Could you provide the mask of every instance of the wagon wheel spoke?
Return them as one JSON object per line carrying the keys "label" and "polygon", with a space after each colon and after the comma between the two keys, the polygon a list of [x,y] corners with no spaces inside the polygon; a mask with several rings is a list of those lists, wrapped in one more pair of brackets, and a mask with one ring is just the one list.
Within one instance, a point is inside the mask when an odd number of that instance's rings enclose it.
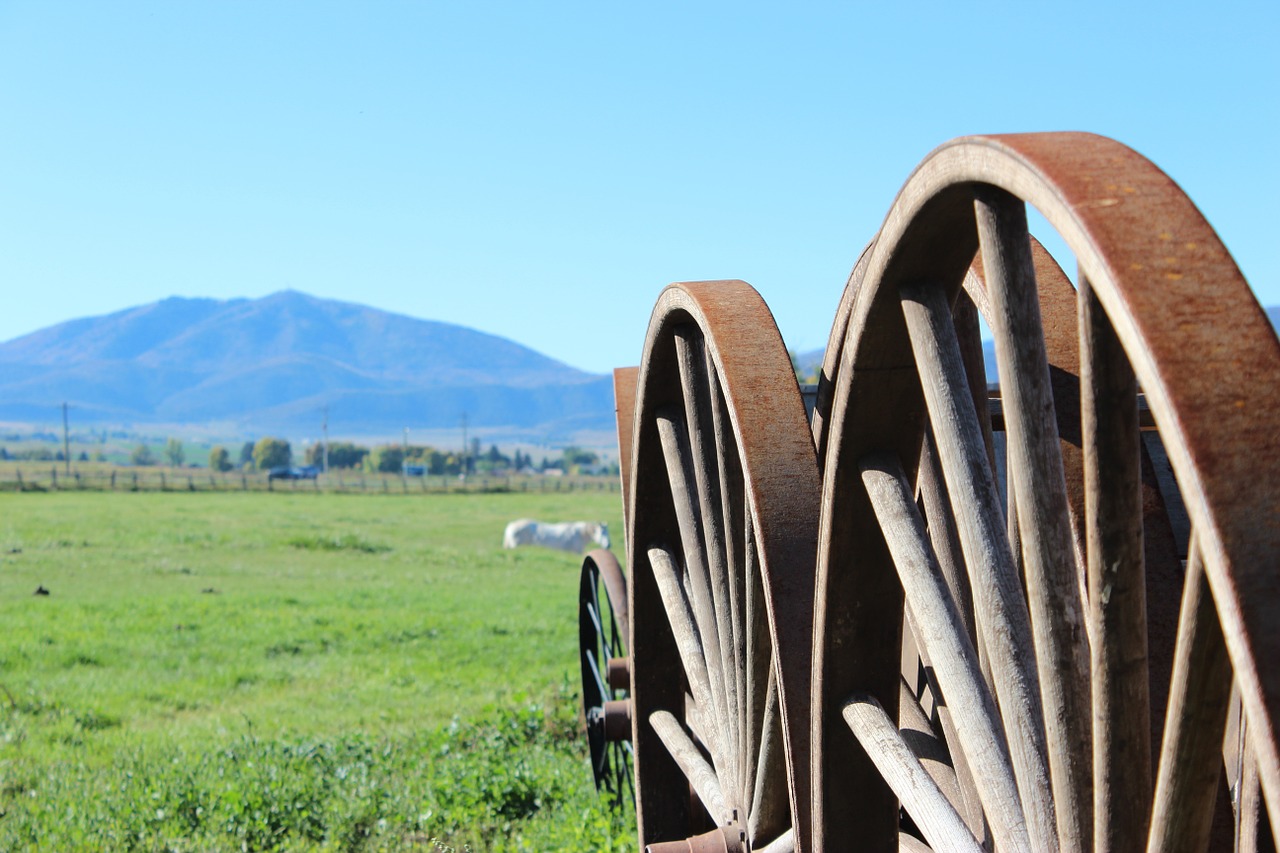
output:
{"label": "wagon wheel spoke", "polygon": [[753,793],[748,821],[748,838],[753,841],[775,837],[785,829],[789,819],[786,784],[786,766],[779,708],[777,681],[771,664],[766,688],[759,745],[755,758]]}
{"label": "wagon wheel spoke", "polygon": [[722,489],[721,458],[723,441],[716,438],[714,410],[717,402],[713,396],[711,376],[702,339],[691,326],[676,330],[674,338],[698,501],[710,599],[714,620],[714,648],[710,651],[717,657],[721,680],[722,718],[726,726],[727,759],[736,790],[741,788],[741,775],[738,749],[739,743],[738,657],[734,654],[735,643],[729,579],[728,548]]}
{"label": "wagon wheel spoke", "polygon": [[[744,657],[747,707],[745,749],[745,762],[749,771],[745,780],[744,801],[752,804],[752,812],[758,825],[764,806],[758,806],[767,793],[759,788],[759,780],[768,779],[778,768],[769,764],[780,757],[776,741],[768,742],[777,737],[776,716],[777,688],[762,585],[754,542],[754,527],[749,511],[744,511],[744,542],[742,547],[747,580],[745,616],[746,653]],[[772,811],[776,792],[768,794],[768,808]],[[759,834],[752,831],[751,838]]]}
{"label": "wagon wheel spoke", "polygon": [[1085,465],[1085,527],[1090,621],[1093,627],[1094,791],[1100,845],[1107,849],[1137,849],[1143,843],[1152,797],[1151,728],[1148,667],[1139,432],[1136,381],[1128,357],[1086,278],[1081,275],[1079,293],[1082,433]]}
{"label": "wagon wheel spoke", "polygon": [[1230,665],[1220,625],[1204,572],[1198,548],[1193,543],[1187,570],[1164,737],[1159,764],[1147,851],[1202,851],[1208,848],[1216,792],[1222,771],[1222,746],[1231,692]]}
{"label": "wagon wheel spoke", "polygon": [[973,768],[978,794],[990,822],[997,845],[1007,850],[1028,849],[1031,845],[998,712],[978,668],[977,657],[935,557],[901,466],[894,458],[882,455],[864,458],[861,474],[894,560],[921,641],[945,693],[948,709],[957,721],[956,732],[967,763]]}
{"label": "wagon wheel spoke", "polygon": [[844,705],[843,715],[852,732],[875,762],[887,781],[929,842],[936,847],[977,853],[983,849],[952,804],[930,776],[903,738],[901,733],[873,696],[858,693]]}
{"label": "wagon wheel spoke", "polygon": [[977,195],[975,209],[993,323],[999,330],[995,337],[1008,444],[1010,481],[1033,626],[1060,844],[1064,850],[1089,849],[1092,830],[1089,656],[1077,580],[1066,489],[1024,202],[1004,191],[987,189]]}
{"label": "wagon wheel spoke", "polygon": [[[732,424],[723,393],[710,354],[704,346],[702,350],[712,417],[712,435],[715,441],[716,469],[719,474],[719,499],[722,510],[722,524],[726,580],[729,602],[731,654],[726,660],[726,668],[744,675],[743,680],[733,684],[736,709],[730,708],[731,719],[736,719],[737,731],[739,786],[743,791],[743,803],[750,802],[749,785],[750,769],[753,756],[746,732],[749,679],[747,668],[746,584],[751,576],[745,563],[746,541],[752,535],[744,528],[744,518],[748,513],[744,505],[740,464],[732,443]],[[743,530],[743,541],[727,532]]]}
{"label": "wagon wheel spoke", "polygon": [[[812,543],[816,541],[817,469],[803,408],[784,348],[758,296],[739,282],[677,284],[666,291],[655,312],[641,369],[633,479],[636,504],[629,548],[641,557],[632,594],[637,727],[637,807],[642,843],[654,849],[718,826],[753,849],[785,849],[807,834],[796,827],[808,818],[805,763],[796,774],[795,749],[807,755],[807,719],[788,719],[788,695],[807,696],[808,615],[812,593]],[[808,513],[808,548],[778,522]],[[724,295],[730,292],[751,299],[745,319]],[[766,388],[772,404],[760,406],[753,397]],[[783,665],[794,656],[800,666]],[[776,587],[789,584],[785,597]]]}
{"label": "wagon wheel spoke", "polygon": [[[694,612],[679,575],[674,556],[664,548],[651,548],[649,554],[650,564],[665,607],[665,611],[679,651],[684,673],[695,703],[699,709],[707,709],[714,715],[716,709],[704,645],[697,627]],[[710,750],[717,767],[725,766],[725,749],[718,730],[704,726],[701,738]]]}
{"label": "wagon wheel spoke", "polygon": [[945,476],[954,485],[951,507],[956,518],[976,609],[982,613],[980,640],[991,657],[997,700],[1031,838],[1038,849],[1048,850],[1057,848],[1042,714],[1032,627],[1020,579],[1002,522],[1003,517],[968,385],[945,293],[938,287],[904,287],[902,306]]}
{"label": "wagon wheel spoke", "polygon": [[[941,700],[933,705],[942,734],[938,733],[905,677],[900,682],[898,724],[904,739],[939,788],[960,813],[971,834],[985,847],[990,847],[989,831],[972,773],[961,751],[948,751],[947,743],[959,743],[958,733],[949,707]],[[922,655],[922,663],[936,697],[940,692],[927,655]]]}

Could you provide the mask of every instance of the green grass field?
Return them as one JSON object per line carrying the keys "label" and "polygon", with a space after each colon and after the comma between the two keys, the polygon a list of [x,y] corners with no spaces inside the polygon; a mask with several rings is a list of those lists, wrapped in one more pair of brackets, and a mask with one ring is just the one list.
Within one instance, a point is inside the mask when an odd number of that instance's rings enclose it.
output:
{"label": "green grass field", "polygon": [[578,728],[576,612],[579,557],[540,549],[502,550],[504,523],[519,517],[604,520],[621,539],[621,503],[615,493],[444,495],[189,494],[67,492],[0,496],[0,850],[474,850],[625,849],[634,844],[633,823],[597,801]]}

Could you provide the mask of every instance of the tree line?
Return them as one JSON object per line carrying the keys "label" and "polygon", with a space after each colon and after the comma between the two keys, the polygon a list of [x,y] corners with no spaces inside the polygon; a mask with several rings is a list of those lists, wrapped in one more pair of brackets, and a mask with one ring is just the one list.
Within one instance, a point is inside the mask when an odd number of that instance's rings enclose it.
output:
{"label": "tree line", "polygon": [[[480,439],[473,439],[467,451],[445,451],[426,445],[395,443],[367,446],[348,441],[335,441],[328,444],[327,464],[329,469],[422,475],[553,473],[578,474],[617,474],[617,463],[605,465],[598,453],[575,446],[565,447],[558,456],[546,455],[535,462],[532,455],[517,449],[508,455],[495,444],[483,451]],[[236,445],[216,445],[209,451],[208,466],[213,471],[266,470],[304,465],[320,469],[325,467],[325,445],[318,443],[308,444],[298,458],[288,440],[277,437],[266,437]],[[140,442],[129,452],[128,463],[140,468],[163,464],[182,468],[188,464],[188,451],[180,439],[169,437],[162,447]],[[0,445],[0,460],[37,461],[64,461],[63,451],[40,447],[10,452]],[[107,461],[99,450],[91,455],[83,451],[72,456],[77,461]]]}
{"label": "tree line", "polygon": [[[545,457],[535,463],[531,455],[518,449],[509,455],[502,452],[495,443],[483,452],[477,439],[467,453],[441,450],[428,445],[386,444],[369,447],[346,441],[329,442],[327,446],[327,465],[329,470],[360,470],[372,473],[408,473],[422,475],[444,475],[504,473],[526,473],[556,471],[572,474],[591,473],[617,473],[617,465],[602,467],[599,455],[594,452],[573,446],[564,449],[559,458]],[[241,444],[234,462],[231,449],[220,444],[210,450],[209,468],[223,472],[235,469],[266,470],[292,466],[295,462],[293,450],[288,440],[275,437],[265,437],[256,441]],[[319,469],[326,465],[326,444],[309,444],[302,453],[302,464]]]}

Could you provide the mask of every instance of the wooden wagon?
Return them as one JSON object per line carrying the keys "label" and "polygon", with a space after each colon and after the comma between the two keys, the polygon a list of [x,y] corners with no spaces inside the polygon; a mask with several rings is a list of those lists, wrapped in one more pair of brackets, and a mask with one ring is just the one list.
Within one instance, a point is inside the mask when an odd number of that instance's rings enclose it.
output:
{"label": "wooden wagon", "polygon": [[[934,150],[912,174],[848,278],[809,413],[768,307],[743,281],[679,283],[663,290],[652,315],[640,367],[615,372],[630,583],[608,552],[594,552],[584,565],[581,605],[584,693],[597,780],[618,793],[633,785],[641,845],[652,851],[926,850],[1149,851],[1269,849],[1280,805],[1280,340],[1218,236],[1173,181],[1143,157],[1109,138],[1067,133],[961,138]],[[1077,258],[1076,286],[1027,230],[1026,204],[1036,207]],[[980,323],[992,333],[999,384],[988,385]]]}

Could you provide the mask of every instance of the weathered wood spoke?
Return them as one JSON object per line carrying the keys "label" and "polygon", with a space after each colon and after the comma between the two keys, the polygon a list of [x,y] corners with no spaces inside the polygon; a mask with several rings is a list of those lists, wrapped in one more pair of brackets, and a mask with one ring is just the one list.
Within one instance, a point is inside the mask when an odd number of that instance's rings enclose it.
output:
{"label": "weathered wood spoke", "polygon": [[903,287],[902,307],[945,477],[954,487],[951,497],[976,608],[982,614],[980,639],[990,655],[1004,731],[1032,841],[1038,850],[1057,850],[1057,834],[1049,792],[1050,782],[1031,622],[1002,521],[1002,514],[972,400],[945,293],[938,286]]}
{"label": "weathered wood spoke", "polygon": [[666,711],[655,711],[649,718],[650,723],[684,773],[690,784],[710,814],[720,823],[728,823],[732,817],[719,781],[719,776],[705,760],[697,747],[673,715]]}
{"label": "weathered wood spoke", "polygon": [[698,519],[708,576],[709,595],[714,618],[714,634],[707,640],[716,644],[710,651],[715,655],[722,684],[720,693],[728,748],[729,771],[735,781],[735,789],[740,789],[738,714],[739,666],[734,654],[733,617],[731,603],[726,531],[724,521],[719,442],[715,432],[711,380],[702,339],[694,326],[676,329],[674,339],[690,446],[691,459],[700,512]]}
{"label": "weathered wood spoke", "polygon": [[1209,843],[1216,793],[1222,773],[1222,745],[1231,691],[1230,666],[1219,620],[1208,586],[1199,551],[1193,541],[1187,568],[1170,694],[1154,798],[1150,830],[1146,846],[1147,853],[1205,851]]}
{"label": "weathered wood spoke", "polygon": [[956,731],[966,760],[974,770],[978,793],[991,824],[997,845],[1007,849],[1027,849],[1030,843],[1007,748],[993,698],[989,694],[978,667],[977,657],[930,545],[904,473],[896,459],[883,455],[864,458],[861,475],[897,568],[917,632],[916,638],[925,649],[957,724]]}
{"label": "weathered wood spoke", "polygon": [[1017,530],[1033,627],[1060,846],[1064,850],[1089,850],[1092,830],[1089,670],[1089,655],[1077,582],[1067,497],[1024,202],[1004,191],[984,187],[974,203],[994,329],[1008,444],[1009,493],[1016,512]]}
{"label": "weathered wood spoke", "polygon": [[1092,682],[1095,835],[1097,850],[1135,850],[1143,845],[1149,820],[1152,789],[1149,688],[1139,433],[1136,382],[1127,355],[1085,276],[1080,277],[1079,299],[1081,367],[1081,410],[1086,501],[1085,527],[1090,619],[1092,623]]}
{"label": "weathered wood spoke", "polygon": [[843,710],[843,716],[857,739],[872,759],[926,838],[933,846],[958,851],[981,851],[982,847],[969,830],[953,805],[945,796],[904,740],[901,733],[873,696],[862,694],[851,698]]}

